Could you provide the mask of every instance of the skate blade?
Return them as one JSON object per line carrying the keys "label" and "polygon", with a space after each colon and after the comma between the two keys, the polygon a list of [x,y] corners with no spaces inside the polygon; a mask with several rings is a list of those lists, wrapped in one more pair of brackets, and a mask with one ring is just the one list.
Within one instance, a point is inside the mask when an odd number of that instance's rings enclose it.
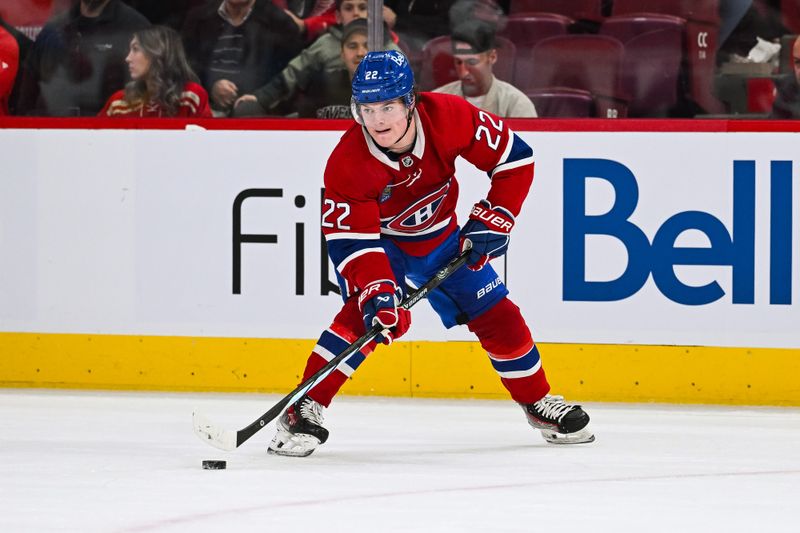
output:
{"label": "skate blade", "polygon": [[543,437],[548,443],[555,444],[577,444],[594,442],[595,437],[588,429],[584,428],[576,432],[567,434],[545,429],[540,430]]}
{"label": "skate blade", "polygon": [[290,457],[307,457],[320,445],[320,441],[316,437],[305,434],[291,434],[287,432],[279,432],[273,439],[268,448],[268,454]]}

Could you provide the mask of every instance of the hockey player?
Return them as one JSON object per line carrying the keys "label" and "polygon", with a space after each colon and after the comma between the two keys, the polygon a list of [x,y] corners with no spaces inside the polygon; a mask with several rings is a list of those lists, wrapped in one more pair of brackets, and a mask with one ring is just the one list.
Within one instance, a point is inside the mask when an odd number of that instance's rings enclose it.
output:
{"label": "hockey player", "polygon": [[[357,68],[352,83],[352,110],[357,122],[343,136],[327,162],[321,223],[345,302],[328,329],[323,332],[307,361],[303,377],[304,381],[376,323],[384,327],[377,339],[349,358],[281,415],[268,452],[288,456],[307,456],[328,439],[328,430],[323,427],[323,408],[328,406],[339,389],[380,341],[387,345],[404,334],[410,325],[410,314],[400,307],[406,280],[417,286],[425,282],[461,250],[470,249],[467,267],[457,271],[427,297],[447,329],[463,323],[476,335],[512,399],[521,406],[530,425],[540,430],[549,443],[581,443],[595,440],[588,428],[589,417],[580,406],[566,403],[561,396],[552,396],[535,344],[518,307],[509,300],[508,291],[488,261],[506,253],[510,233],[533,179],[533,150],[508,128],[504,121],[453,95],[415,92],[413,73],[405,56],[397,51],[369,52]],[[486,198],[475,204],[467,221],[459,232],[455,213],[458,185],[453,172],[459,155],[490,175],[491,184]]]}

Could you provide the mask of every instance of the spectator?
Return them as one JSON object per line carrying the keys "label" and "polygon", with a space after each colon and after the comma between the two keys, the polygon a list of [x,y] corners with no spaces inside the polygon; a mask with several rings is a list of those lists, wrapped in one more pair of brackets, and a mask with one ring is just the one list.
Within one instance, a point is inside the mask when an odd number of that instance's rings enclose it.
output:
{"label": "spectator", "polygon": [[210,96],[215,115],[226,116],[230,113],[237,98],[242,95],[251,93],[277,75],[287,66],[288,62],[302,50],[302,41],[295,25],[290,17],[268,0],[221,0],[220,3],[213,2],[193,11],[188,16],[182,33],[190,62]]}
{"label": "spectator", "polygon": [[5,23],[0,15],[0,116],[11,114],[16,114],[16,103],[18,96],[21,77],[19,75],[20,67],[32,43],[28,38]]}
{"label": "spectator", "polygon": [[[322,76],[339,71],[345,68],[341,55],[342,27],[356,19],[367,17],[367,2],[363,0],[336,0],[337,25],[330,27],[328,31],[292,60],[283,71],[269,82],[252,93],[241,97],[236,101],[234,113],[238,116],[255,116],[271,114],[285,114],[288,110],[286,106],[300,91],[307,91],[313,81]],[[388,48],[399,50],[393,41]]]}
{"label": "spectator", "polygon": [[81,0],[69,10],[53,17],[45,26],[37,38],[25,63],[19,106],[21,111],[27,114],[40,114],[60,116],[71,115],[96,115],[110,95],[119,87],[124,85],[126,78],[124,59],[132,33],[150,26],[144,17],[119,0]]}
{"label": "spectator", "polygon": [[[368,51],[368,28],[366,19],[356,19],[347,24],[342,31],[341,55],[345,68],[338,71],[324,73],[316,80],[310,84],[309,90],[300,95],[295,105],[301,118],[339,119],[347,119],[352,118],[351,105],[351,98],[352,92],[351,81],[358,65]],[[391,44],[388,27],[384,24],[385,45]]]}
{"label": "spectator", "polygon": [[162,26],[155,26],[135,33],[130,43],[130,52],[125,59],[132,80],[124,89],[113,94],[99,114],[101,116],[118,117],[212,117],[206,92],[197,82],[197,77],[192,70],[187,60],[179,34],[170,28]]}
{"label": "spectator", "polygon": [[771,118],[784,119],[800,119],[800,36],[793,43],[791,59],[794,73],[783,77],[776,82],[776,97],[773,103]]}
{"label": "spectator", "polygon": [[502,117],[537,117],[534,105],[527,96],[511,84],[497,79],[493,73],[493,66],[497,60],[497,52],[495,42],[495,33],[492,26],[483,22],[474,20],[460,24],[451,34],[455,69],[459,79],[436,89],[435,92],[457,95],[464,98],[475,106]]}

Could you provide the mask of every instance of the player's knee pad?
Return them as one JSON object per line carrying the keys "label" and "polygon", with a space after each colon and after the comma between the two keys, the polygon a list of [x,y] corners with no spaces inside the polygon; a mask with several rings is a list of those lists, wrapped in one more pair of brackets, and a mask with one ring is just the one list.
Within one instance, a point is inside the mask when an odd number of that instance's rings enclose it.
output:
{"label": "player's knee pad", "polygon": [[468,322],[468,327],[478,338],[483,348],[495,357],[504,358],[513,358],[530,351],[533,346],[533,342],[530,332],[518,307],[506,297],[484,313]]}

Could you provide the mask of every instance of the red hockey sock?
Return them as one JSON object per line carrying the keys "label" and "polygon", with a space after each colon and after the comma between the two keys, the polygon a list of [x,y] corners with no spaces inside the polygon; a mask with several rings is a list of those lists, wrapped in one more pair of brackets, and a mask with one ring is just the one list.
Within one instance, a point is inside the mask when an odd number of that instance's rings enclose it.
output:
{"label": "red hockey sock", "polygon": [[519,403],[532,403],[544,397],[550,390],[541,362],[538,351],[518,307],[506,297],[489,310],[468,323],[469,330],[476,334],[482,346],[488,353],[492,364],[512,398]]}

